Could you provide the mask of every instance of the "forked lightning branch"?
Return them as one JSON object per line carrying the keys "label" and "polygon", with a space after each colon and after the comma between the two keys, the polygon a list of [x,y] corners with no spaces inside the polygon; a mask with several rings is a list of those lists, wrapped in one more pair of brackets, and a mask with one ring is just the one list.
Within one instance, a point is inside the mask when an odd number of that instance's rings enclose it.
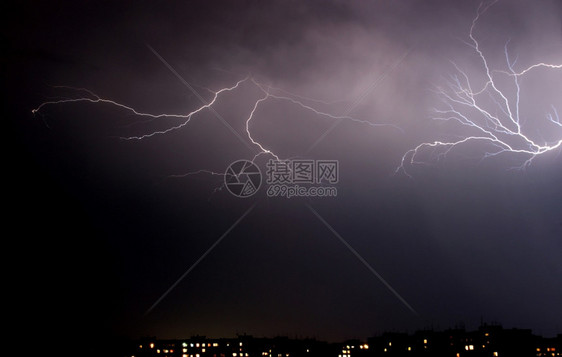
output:
{"label": "forked lightning branch", "polygon": [[[548,71],[561,79],[555,93],[562,94],[562,64],[553,64],[541,62],[521,67],[511,55],[507,43],[504,51],[505,67],[493,69],[476,35],[477,25],[486,12],[497,0],[490,3],[480,5],[469,29],[467,43],[479,61],[480,73],[471,73],[453,63],[457,73],[451,76],[446,85],[438,88],[436,92],[442,106],[434,110],[434,120],[454,124],[459,131],[446,133],[447,139],[424,141],[403,153],[394,172],[411,176],[411,167],[435,162],[447,157],[454,151],[460,151],[472,144],[480,149],[479,159],[508,156],[520,168],[526,168],[539,156],[562,148],[562,127],[560,97],[549,107],[530,116],[522,109],[530,103],[523,89],[523,80],[540,72]],[[131,106],[102,97],[87,89],[64,87],[74,90],[78,97],[44,102],[31,111],[35,115],[42,115],[48,106],[75,103],[90,103],[112,106],[119,110],[127,112],[148,122],[166,118],[177,122],[162,129],[151,131],[138,135],[119,138],[128,141],[145,140],[187,127],[190,122],[203,111],[210,111],[244,144],[252,151],[246,163],[233,167],[227,173],[198,169],[176,177],[205,173],[225,176],[225,185],[241,196],[249,196],[258,191],[259,186],[251,169],[257,158],[262,155],[272,157],[275,165],[282,166],[285,162],[276,151],[265,143],[255,139],[251,130],[252,121],[256,120],[260,107],[267,101],[273,101],[311,113],[331,123],[333,127],[341,122],[349,122],[358,125],[404,131],[391,123],[379,123],[353,117],[347,114],[337,115],[314,108],[310,99],[286,91],[261,84],[251,77],[244,78],[230,86],[214,91],[210,100],[206,100],[169,65],[150,45],[150,50],[192,91],[202,104],[190,112],[181,114],[169,113],[154,114],[140,111]],[[245,83],[254,86],[261,94],[249,107],[244,122],[245,133],[241,136],[213,107],[225,93],[237,91]],[[274,191],[279,193],[310,195],[318,194],[301,189],[303,182],[275,183],[292,186]],[[483,76],[485,80],[479,84],[475,79]],[[401,63],[402,57],[391,69]],[[505,82],[511,84],[506,88]]]}
{"label": "forked lightning branch", "polygon": [[[467,44],[474,52],[479,61],[480,72],[468,72],[453,63],[456,72],[444,86],[437,88],[437,96],[440,100],[442,106],[434,111],[434,120],[455,124],[459,131],[454,134],[456,140],[439,140],[424,142],[409,150],[404,154],[396,171],[410,176],[407,169],[416,165],[423,165],[446,158],[454,150],[461,151],[472,143],[481,148],[481,159],[509,155],[519,169],[528,167],[537,157],[561,148],[562,144],[562,122],[556,105],[560,105],[562,97],[562,64],[536,63],[517,70],[517,56],[511,56],[509,52],[509,39],[504,46],[505,67],[497,69],[492,67],[475,33],[478,22],[488,9],[498,1],[486,4],[482,3],[479,7],[470,27]],[[530,114],[524,114],[524,106],[533,104],[531,98],[525,97],[522,82],[527,77],[539,74],[547,70],[551,76],[558,76],[557,86],[553,91],[559,95],[550,107],[541,112]],[[543,95],[552,94],[552,90],[545,86]],[[482,76],[486,79],[480,85],[477,79]]]}

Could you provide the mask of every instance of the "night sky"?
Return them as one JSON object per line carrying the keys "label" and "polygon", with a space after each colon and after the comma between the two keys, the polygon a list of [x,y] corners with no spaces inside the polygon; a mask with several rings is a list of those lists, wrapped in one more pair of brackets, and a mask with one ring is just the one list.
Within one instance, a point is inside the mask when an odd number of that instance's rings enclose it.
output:
{"label": "night sky", "polygon": [[[5,256],[16,258],[6,271],[18,318],[12,329],[28,336],[109,336],[177,338],[196,334],[226,338],[241,333],[263,336],[287,335],[337,341],[352,337],[365,338],[384,331],[414,331],[422,328],[477,327],[481,320],[527,329],[549,337],[562,331],[562,158],[560,147],[537,156],[521,170],[529,155],[506,152],[486,157],[495,147],[488,142],[472,141],[449,150],[425,148],[415,162],[397,171],[405,154],[423,142],[458,140],[475,133],[472,128],[453,121],[431,120],[444,104],[438,92],[462,69],[476,87],[485,82],[483,65],[470,43],[469,32],[481,1],[384,0],[376,1],[225,1],[139,2],[133,1],[19,2],[16,8],[3,11],[2,33],[3,120],[7,121],[4,180]],[[505,47],[516,73],[537,63],[562,64],[562,1],[500,0],[482,14],[473,31],[491,67],[506,71]],[[261,189],[252,197],[237,198],[223,187],[223,176],[200,170],[222,173],[237,159],[251,160],[260,150],[246,134],[246,120],[264,93],[256,83],[319,111],[383,125],[322,116],[291,101],[273,98],[260,102],[248,127],[254,140],[284,159],[338,160],[337,197],[267,197],[265,180],[266,164],[272,155],[260,155],[255,161],[264,176]],[[562,69],[538,68],[519,78],[522,129],[541,144],[562,139],[562,125],[547,120],[562,115]],[[201,110],[183,128],[137,140],[123,140],[178,126],[184,118],[148,119],[108,103],[68,102],[44,106],[34,115],[31,111],[45,102],[92,97],[86,90],[144,113],[187,114],[212,100],[214,92],[245,79],[236,89],[220,95],[211,109]],[[153,309],[149,309],[219,238],[223,238]],[[512,98],[515,93],[507,77],[497,84]]]}

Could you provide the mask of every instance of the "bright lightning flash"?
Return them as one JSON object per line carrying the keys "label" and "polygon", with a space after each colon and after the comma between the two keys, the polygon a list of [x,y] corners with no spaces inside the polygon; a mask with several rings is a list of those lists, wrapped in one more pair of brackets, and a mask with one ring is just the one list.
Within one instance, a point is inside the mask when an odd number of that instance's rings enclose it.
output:
{"label": "bright lightning flash", "polygon": [[[211,100],[206,102],[201,98],[203,105],[186,114],[155,114],[140,112],[132,107],[112,100],[103,98],[89,90],[81,88],[65,87],[58,87],[86,93],[86,96],[56,100],[44,102],[34,109],[31,113],[40,115],[44,108],[51,105],[58,105],[70,103],[96,103],[110,105],[131,113],[136,116],[147,118],[146,121],[152,121],[163,118],[179,119],[179,123],[162,130],[153,131],[139,136],[119,137],[123,141],[146,140],[154,136],[166,134],[184,127],[199,113],[207,109],[211,111],[220,118],[219,114],[214,111],[213,106],[225,92],[231,92],[236,90],[244,83],[248,82],[260,90],[263,96],[256,100],[248,116],[245,120],[245,136],[258,151],[250,161],[254,161],[261,155],[270,155],[276,160],[281,160],[279,156],[265,144],[258,141],[253,137],[250,128],[252,119],[256,116],[259,106],[266,101],[280,101],[297,106],[306,111],[310,111],[319,116],[335,120],[345,120],[374,127],[387,126],[403,131],[398,127],[391,124],[380,124],[355,118],[348,115],[336,115],[321,111],[305,102],[322,102],[292,94],[286,91],[261,84],[251,77],[246,77],[230,87],[226,87],[216,91],[212,91],[213,95]],[[221,173],[202,169],[180,175],[174,175],[170,177],[184,177],[197,174],[224,175]],[[225,123],[234,133],[238,135],[231,126]],[[274,94],[280,92],[285,94]]]}
{"label": "bright lightning flash", "polygon": [[[531,136],[530,119],[521,115],[521,82],[522,78],[536,71],[553,71],[562,70],[562,64],[537,63],[519,71],[514,70],[515,61],[511,61],[506,45],[504,50],[507,70],[492,70],[474,33],[475,28],[480,18],[494,2],[487,5],[480,5],[470,28],[468,45],[473,48],[481,63],[485,82],[480,88],[474,89],[471,83],[471,76],[453,63],[457,71],[448,83],[446,88],[437,88],[437,94],[443,103],[442,109],[436,109],[434,120],[453,122],[463,128],[470,128],[475,135],[465,135],[452,141],[443,141],[423,142],[405,153],[396,172],[402,172],[411,177],[405,167],[425,163],[420,157],[426,152],[437,153],[437,158],[443,158],[454,148],[470,142],[488,143],[492,149],[483,153],[483,158],[504,154],[514,154],[521,155],[521,165],[517,168],[525,168],[538,156],[560,148],[562,144],[562,123],[558,112],[553,105],[550,112],[544,116],[545,125],[549,125],[548,133],[555,136],[554,140],[535,139]],[[505,82],[512,84],[506,89]]]}

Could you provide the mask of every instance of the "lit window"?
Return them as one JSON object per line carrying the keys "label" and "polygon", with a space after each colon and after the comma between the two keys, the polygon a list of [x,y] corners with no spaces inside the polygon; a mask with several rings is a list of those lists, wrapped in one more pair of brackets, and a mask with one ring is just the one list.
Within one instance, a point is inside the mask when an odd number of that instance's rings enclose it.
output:
{"label": "lit window", "polygon": [[424,339],[423,343],[426,344],[427,344],[428,341],[426,340],[428,339]]}
{"label": "lit window", "polygon": [[406,350],[411,351],[411,347],[407,347],[409,348]]}
{"label": "lit window", "polygon": [[187,347],[188,346],[186,342],[183,342],[182,345],[182,347]]}
{"label": "lit window", "polygon": [[206,349],[204,348],[203,347],[201,351],[202,353],[206,352]]}
{"label": "lit window", "polygon": [[152,349],[154,348],[154,343],[150,343],[149,347]]}
{"label": "lit window", "polygon": [[499,356],[498,352],[493,352],[493,356],[498,357]]}
{"label": "lit window", "polygon": [[182,351],[184,353],[188,352],[187,351],[187,348],[183,348]]}

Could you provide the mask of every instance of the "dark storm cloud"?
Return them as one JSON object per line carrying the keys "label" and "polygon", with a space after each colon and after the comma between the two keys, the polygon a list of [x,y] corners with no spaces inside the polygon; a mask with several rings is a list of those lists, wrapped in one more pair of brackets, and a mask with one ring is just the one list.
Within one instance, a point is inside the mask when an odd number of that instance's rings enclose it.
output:
{"label": "dark storm cloud", "polygon": [[[76,314],[98,321],[114,334],[180,337],[195,333],[217,336],[245,332],[260,335],[287,334],[314,335],[323,338],[365,337],[376,331],[413,329],[434,324],[445,328],[463,321],[472,325],[482,317],[518,327],[531,327],[552,334],[560,318],[560,275],[561,223],[560,156],[550,155],[523,172],[506,171],[513,163],[498,157],[480,162],[471,151],[443,162],[412,169],[414,180],[392,174],[404,153],[419,143],[462,134],[430,121],[431,109],[440,104],[431,91],[455,71],[450,60],[482,80],[481,62],[465,42],[480,1],[291,1],[97,2],[23,5],[2,28],[11,54],[5,66],[9,108],[19,140],[13,164],[30,178],[40,172],[40,183],[14,179],[13,184],[31,191],[26,197],[38,207],[32,216],[53,235],[64,226],[57,242],[39,245],[60,263],[36,279],[44,283],[50,272],[58,272],[56,293],[39,307],[57,306],[65,320],[76,323]],[[74,95],[47,85],[83,86],[101,95],[152,113],[183,113],[201,105],[196,96],[148,49],[149,44],[208,101],[211,92],[251,74],[257,81],[305,96],[335,103],[318,105],[324,110],[369,121],[397,125],[403,130],[342,122],[309,152],[310,147],[334,122],[278,100],[262,105],[250,126],[255,138],[283,156],[301,155],[339,160],[341,172],[338,198],[308,202],[421,314],[416,318],[298,200],[261,200],[254,211],[144,319],[140,316],[244,213],[248,204],[221,191],[212,195],[221,178],[202,176],[171,180],[166,176],[199,169],[223,170],[232,161],[254,155],[212,112],[201,113],[186,128],[139,142],[116,141],[115,136],[143,134],[178,122],[164,121],[131,125],[137,118],[103,105],[49,106],[43,116],[30,117],[29,111],[44,100]],[[504,46],[509,39],[509,48],[522,67],[538,61],[560,62],[562,57],[561,4],[555,1],[499,1],[484,14],[475,31],[493,65],[505,66]],[[249,82],[220,99],[215,109],[239,134],[245,134],[244,120],[263,93]],[[542,116],[551,104],[561,104],[555,75],[523,82],[532,97],[524,110]],[[58,200],[68,205],[59,215],[50,205]],[[72,247],[81,259],[60,252],[59,247]],[[65,212],[79,225],[63,225]],[[38,261],[51,268],[51,260],[36,254]],[[22,210],[24,200],[13,199]]]}

